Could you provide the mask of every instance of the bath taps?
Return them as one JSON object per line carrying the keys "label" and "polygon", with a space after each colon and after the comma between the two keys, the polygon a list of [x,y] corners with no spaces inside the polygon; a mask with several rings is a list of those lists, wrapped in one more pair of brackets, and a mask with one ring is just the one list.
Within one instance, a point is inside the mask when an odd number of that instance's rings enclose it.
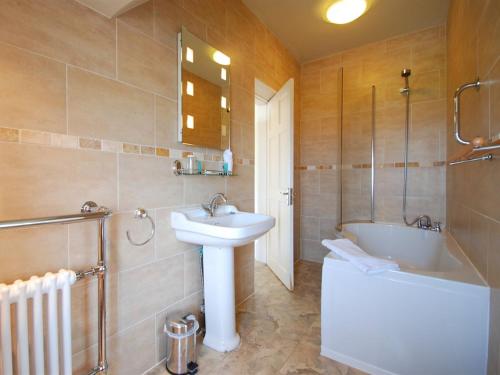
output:
{"label": "bath taps", "polygon": [[431,219],[428,215],[422,215],[418,217],[417,226],[420,229],[429,230],[439,232],[441,232],[441,223],[437,221],[433,223]]}
{"label": "bath taps", "polygon": [[202,204],[202,208],[212,217],[214,216],[215,211],[219,205],[218,204],[219,200],[223,202],[223,204],[227,203],[227,199],[223,193],[217,193],[213,195],[208,204]]}

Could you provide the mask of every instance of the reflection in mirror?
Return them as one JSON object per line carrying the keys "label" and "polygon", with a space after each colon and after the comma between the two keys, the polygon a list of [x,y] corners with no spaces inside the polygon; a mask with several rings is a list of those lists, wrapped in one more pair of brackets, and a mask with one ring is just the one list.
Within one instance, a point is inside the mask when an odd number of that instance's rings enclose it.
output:
{"label": "reflection in mirror", "polygon": [[179,36],[179,111],[178,140],[184,144],[220,150],[229,148],[230,136],[230,74],[229,69],[231,61],[229,56],[209,45],[189,32],[184,26]]}

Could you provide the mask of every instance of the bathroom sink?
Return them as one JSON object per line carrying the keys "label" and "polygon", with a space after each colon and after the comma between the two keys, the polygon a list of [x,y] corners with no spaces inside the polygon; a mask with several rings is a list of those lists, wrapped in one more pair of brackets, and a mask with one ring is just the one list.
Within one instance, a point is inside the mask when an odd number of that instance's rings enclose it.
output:
{"label": "bathroom sink", "polygon": [[214,211],[214,216],[210,216],[203,208],[196,208],[179,209],[171,212],[171,226],[176,232],[177,240],[194,244],[203,245],[203,278],[205,310],[206,333],[203,341],[204,345],[221,352],[226,352],[236,349],[240,342],[240,335],[236,332],[235,305],[234,267],[234,247],[240,246],[250,243],[270,230],[275,224],[275,219],[270,216],[239,211],[234,205],[221,205]]}
{"label": "bathroom sink", "polygon": [[209,216],[202,208],[192,208],[176,210],[171,213],[171,223],[172,227],[176,232],[176,236],[178,240],[185,242],[207,246],[226,247],[233,247],[245,245],[253,241],[271,229],[275,223],[275,219],[270,216],[239,211],[234,205],[223,205],[217,208],[213,217]]}

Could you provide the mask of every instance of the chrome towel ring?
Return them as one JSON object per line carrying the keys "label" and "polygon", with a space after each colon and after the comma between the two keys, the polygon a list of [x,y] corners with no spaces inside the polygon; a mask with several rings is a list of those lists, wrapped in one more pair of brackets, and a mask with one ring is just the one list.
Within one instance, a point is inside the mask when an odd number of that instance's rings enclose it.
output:
{"label": "chrome towel ring", "polygon": [[139,219],[147,219],[150,221],[151,225],[151,230],[149,238],[142,242],[137,242],[132,239],[130,235],[130,231],[128,230],[126,231],[126,235],[129,242],[134,246],[142,246],[146,244],[153,239],[153,238],[155,234],[155,224],[153,220],[144,208],[139,208],[135,210],[134,214],[134,218]]}

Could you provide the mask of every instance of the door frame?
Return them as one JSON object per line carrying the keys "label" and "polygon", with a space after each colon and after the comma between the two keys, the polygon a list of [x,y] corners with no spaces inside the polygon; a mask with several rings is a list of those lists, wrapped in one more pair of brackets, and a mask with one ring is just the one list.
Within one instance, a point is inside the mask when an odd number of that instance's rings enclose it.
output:
{"label": "door frame", "polygon": [[[276,91],[271,88],[258,79],[255,79],[255,177],[254,181],[255,185],[255,213],[268,214],[267,197],[267,161],[268,157],[267,152],[267,130],[268,126],[267,105],[270,99],[275,95]],[[267,245],[268,239],[267,234],[255,241],[255,259],[260,262],[267,264]]]}

